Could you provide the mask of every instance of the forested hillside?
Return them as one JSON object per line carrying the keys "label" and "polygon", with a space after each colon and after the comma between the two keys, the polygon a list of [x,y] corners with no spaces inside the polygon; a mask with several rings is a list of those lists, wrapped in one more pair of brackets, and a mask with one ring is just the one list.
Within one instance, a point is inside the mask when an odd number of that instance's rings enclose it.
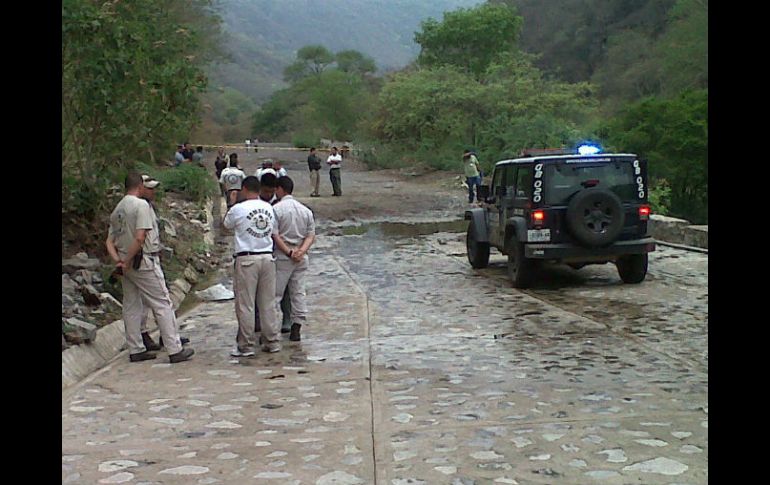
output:
{"label": "forested hillside", "polygon": [[287,86],[282,77],[282,70],[292,62],[298,49],[308,44],[321,44],[334,51],[354,49],[374,59],[379,69],[385,71],[401,68],[414,60],[420,50],[413,37],[421,21],[429,17],[440,18],[444,11],[477,4],[483,0],[268,0],[219,0],[217,9],[222,18],[225,34],[225,46],[229,56],[209,68],[210,86],[206,99],[205,125],[199,134],[206,133],[209,140],[242,140],[249,135],[250,117],[256,106],[267,100],[272,93]]}

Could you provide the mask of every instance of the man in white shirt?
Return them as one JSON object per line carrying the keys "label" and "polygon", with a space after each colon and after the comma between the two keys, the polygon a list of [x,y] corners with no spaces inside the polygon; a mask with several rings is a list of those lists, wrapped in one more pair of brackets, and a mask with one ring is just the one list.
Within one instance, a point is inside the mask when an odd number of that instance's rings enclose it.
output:
{"label": "man in white shirt", "polygon": [[315,224],[312,211],[297,200],[292,196],[294,185],[293,181],[288,176],[279,178],[276,194],[280,201],[274,205],[278,226],[279,238],[287,250],[276,251],[276,304],[280,304],[288,285],[291,304],[290,309],[291,317],[290,340],[299,342],[301,326],[306,322],[307,309],[306,304],[305,276],[308,268],[308,261],[307,252],[315,239]]}
{"label": "man in white shirt", "polygon": [[238,197],[238,193],[241,189],[242,182],[246,177],[245,173],[238,167],[238,161],[237,154],[233,153],[230,157],[230,166],[223,170],[220,177],[220,181],[224,186],[227,198],[226,199],[228,209],[234,205]]}
{"label": "man in white shirt", "polygon": [[235,262],[234,267],[234,277],[235,309],[239,327],[236,339],[236,346],[231,353],[232,356],[241,357],[253,356],[255,320],[255,296],[260,316],[261,332],[264,339],[262,350],[266,352],[276,352],[280,350],[280,334],[276,317],[275,298],[275,267],[273,255],[274,241],[279,235],[274,210],[270,204],[260,199],[260,185],[257,177],[249,176],[244,179],[242,185],[242,193],[244,200],[229,209],[224,219],[224,227],[234,231]]}
{"label": "man in white shirt", "polygon": [[333,196],[342,196],[341,187],[341,176],[340,174],[341,170],[342,156],[338,152],[336,146],[332,148],[331,153],[327,159],[326,163],[330,166],[330,177],[333,189]]}

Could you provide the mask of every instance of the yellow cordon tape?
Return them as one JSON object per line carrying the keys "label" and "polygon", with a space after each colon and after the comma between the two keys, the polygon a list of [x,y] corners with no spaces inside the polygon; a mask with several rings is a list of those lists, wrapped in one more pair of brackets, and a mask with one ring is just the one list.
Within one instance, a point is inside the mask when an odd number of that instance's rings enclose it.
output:
{"label": "yellow cordon tape", "polygon": [[[281,147],[257,146],[249,145],[251,146],[241,145],[214,145],[198,144],[190,143],[191,146],[194,147],[200,146],[206,148],[218,148],[223,147],[227,149],[229,148],[238,149],[258,149],[274,150],[297,151],[309,151],[309,148]],[[331,148],[316,147],[316,151],[330,151]],[[337,148],[341,151],[341,146]]]}

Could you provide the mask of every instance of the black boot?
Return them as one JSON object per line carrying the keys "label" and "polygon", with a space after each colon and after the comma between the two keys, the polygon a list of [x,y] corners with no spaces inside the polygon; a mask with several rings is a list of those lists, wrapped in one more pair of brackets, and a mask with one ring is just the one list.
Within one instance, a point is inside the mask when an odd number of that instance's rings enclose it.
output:
{"label": "black boot", "polygon": [[148,351],[144,351],[144,352],[134,354],[130,354],[130,362],[139,362],[141,361],[155,359],[156,355]]}
{"label": "black boot", "polygon": [[146,350],[151,351],[158,351],[161,349],[161,345],[158,344],[153,341],[148,332],[141,333],[144,346],[145,346]]}
{"label": "black boot", "polygon": [[301,324],[299,324],[295,323],[291,325],[290,335],[289,339],[292,341],[300,341],[301,339],[300,332],[301,328]]}

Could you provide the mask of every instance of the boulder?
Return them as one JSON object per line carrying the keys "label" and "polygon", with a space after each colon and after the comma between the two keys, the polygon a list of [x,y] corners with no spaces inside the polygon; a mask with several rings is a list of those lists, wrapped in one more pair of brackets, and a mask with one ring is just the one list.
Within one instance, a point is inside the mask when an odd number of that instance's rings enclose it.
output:
{"label": "boulder", "polygon": [[192,284],[196,284],[198,280],[198,276],[195,270],[191,266],[187,266],[184,271],[183,274],[185,279]]}
{"label": "boulder", "polygon": [[72,274],[80,270],[98,271],[101,266],[101,262],[97,259],[88,257],[86,253],[81,252],[71,258],[62,259],[62,271],[65,273]]}
{"label": "boulder", "polygon": [[101,305],[101,301],[100,292],[96,290],[91,284],[86,284],[80,287],[80,292],[86,305],[92,306],[96,306]]}
{"label": "boulder", "polygon": [[63,319],[63,332],[66,340],[71,343],[75,344],[88,343],[92,342],[96,338],[97,326],[74,317],[72,318]]}

